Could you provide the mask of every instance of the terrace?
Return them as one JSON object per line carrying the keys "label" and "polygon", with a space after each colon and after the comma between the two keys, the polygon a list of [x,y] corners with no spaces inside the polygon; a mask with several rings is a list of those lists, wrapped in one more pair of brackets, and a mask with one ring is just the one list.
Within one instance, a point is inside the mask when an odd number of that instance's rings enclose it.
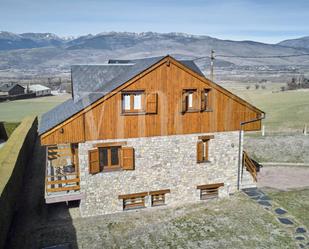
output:
{"label": "terrace", "polygon": [[78,144],[60,144],[58,145],[48,146],[46,149],[46,166],[45,189],[45,199],[46,203],[51,203],[78,200],[82,199],[83,196],[80,192],[80,179],[79,174],[78,151]]}

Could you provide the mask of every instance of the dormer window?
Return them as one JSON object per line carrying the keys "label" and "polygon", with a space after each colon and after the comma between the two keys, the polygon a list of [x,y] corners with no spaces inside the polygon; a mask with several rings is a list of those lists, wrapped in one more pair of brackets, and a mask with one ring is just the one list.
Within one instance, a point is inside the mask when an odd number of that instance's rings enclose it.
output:
{"label": "dormer window", "polygon": [[143,112],[145,111],[144,98],[144,91],[134,91],[130,92],[126,92],[122,93],[122,112],[125,113],[134,113]]}

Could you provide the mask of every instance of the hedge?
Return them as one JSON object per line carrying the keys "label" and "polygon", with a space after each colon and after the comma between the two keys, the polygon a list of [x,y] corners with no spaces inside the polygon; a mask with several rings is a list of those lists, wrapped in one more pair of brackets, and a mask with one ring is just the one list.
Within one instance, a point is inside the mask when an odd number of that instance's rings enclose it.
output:
{"label": "hedge", "polygon": [[14,214],[18,207],[19,196],[21,192],[23,183],[23,177],[27,163],[31,156],[37,134],[37,117],[26,117],[14,131],[0,151],[0,248],[3,248],[7,237]]}

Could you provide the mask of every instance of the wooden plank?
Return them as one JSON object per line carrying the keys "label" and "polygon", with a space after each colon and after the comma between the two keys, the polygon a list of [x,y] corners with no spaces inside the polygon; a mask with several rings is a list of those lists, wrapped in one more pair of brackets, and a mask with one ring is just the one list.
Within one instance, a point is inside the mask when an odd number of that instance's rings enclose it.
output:
{"label": "wooden plank", "polygon": [[224,183],[215,183],[213,184],[199,185],[198,184],[197,189],[202,189],[202,190],[206,189],[217,188],[224,186]]}
{"label": "wooden plank", "polygon": [[121,142],[115,142],[99,143],[94,145],[94,147],[106,147],[119,146],[123,146],[127,145],[127,142],[125,141]]}
{"label": "wooden plank", "polygon": [[214,139],[214,135],[204,135],[202,136],[198,136],[198,139],[201,140],[205,140]]}
{"label": "wooden plank", "polygon": [[120,195],[119,194],[118,199],[129,199],[139,197],[144,197],[148,195],[148,192],[143,192],[139,193],[129,194]]}
{"label": "wooden plank", "polygon": [[51,181],[47,181],[46,185],[56,184],[67,183],[76,183],[80,182],[80,179],[78,178],[76,178],[74,179],[58,180]]}
{"label": "wooden plank", "polygon": [[149,195],[158,195],[172,192],[169,190],[171,189],[165,189],[163,190],[151,191],[150,190]]}
{"label": "wooden plank", "polygon": [[46,191],[49,192],[60,192],[64,191],[79,190],[80,188],[80,186],[78,185],[76,186],[67,187],[55,188],[51,188],[53,189],[47,188]]}

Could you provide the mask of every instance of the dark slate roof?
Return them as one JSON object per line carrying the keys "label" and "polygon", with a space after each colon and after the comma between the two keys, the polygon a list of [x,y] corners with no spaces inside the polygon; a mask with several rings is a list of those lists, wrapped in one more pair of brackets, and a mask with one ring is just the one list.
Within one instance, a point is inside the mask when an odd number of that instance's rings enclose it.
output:
{"label": "dark slate roof", "polygon": [[[42,134],[79,112],[105,95],[144,71],[164,58],[163,56],[157,57],[133,60],[109,60],[109,64],[95,65],[76,65],[72,66],[73,99],[68,100],[42,115],[39,127],[39,134]],[[178,61],[202,76],[202,73],[193,61]]]}
{"label": "dark slate roof", "polygon": [[73,86],[72,93],[73,91],[73,98],[76,103],[80,98],[89,94],[97,91],[102,88],[105,84],[118,76],[127,72],[132,68],[133,64],[107,64],[105,65],[76,65],[72,66],[71,71]]}
{"label": "dark slate roof", "polygon": [[3,92],[7,92],[14,88],[14,87],[19,86],[23,88],[24,88],[24,87],[16,83],[7,83],[0,85],[0,91]]}

